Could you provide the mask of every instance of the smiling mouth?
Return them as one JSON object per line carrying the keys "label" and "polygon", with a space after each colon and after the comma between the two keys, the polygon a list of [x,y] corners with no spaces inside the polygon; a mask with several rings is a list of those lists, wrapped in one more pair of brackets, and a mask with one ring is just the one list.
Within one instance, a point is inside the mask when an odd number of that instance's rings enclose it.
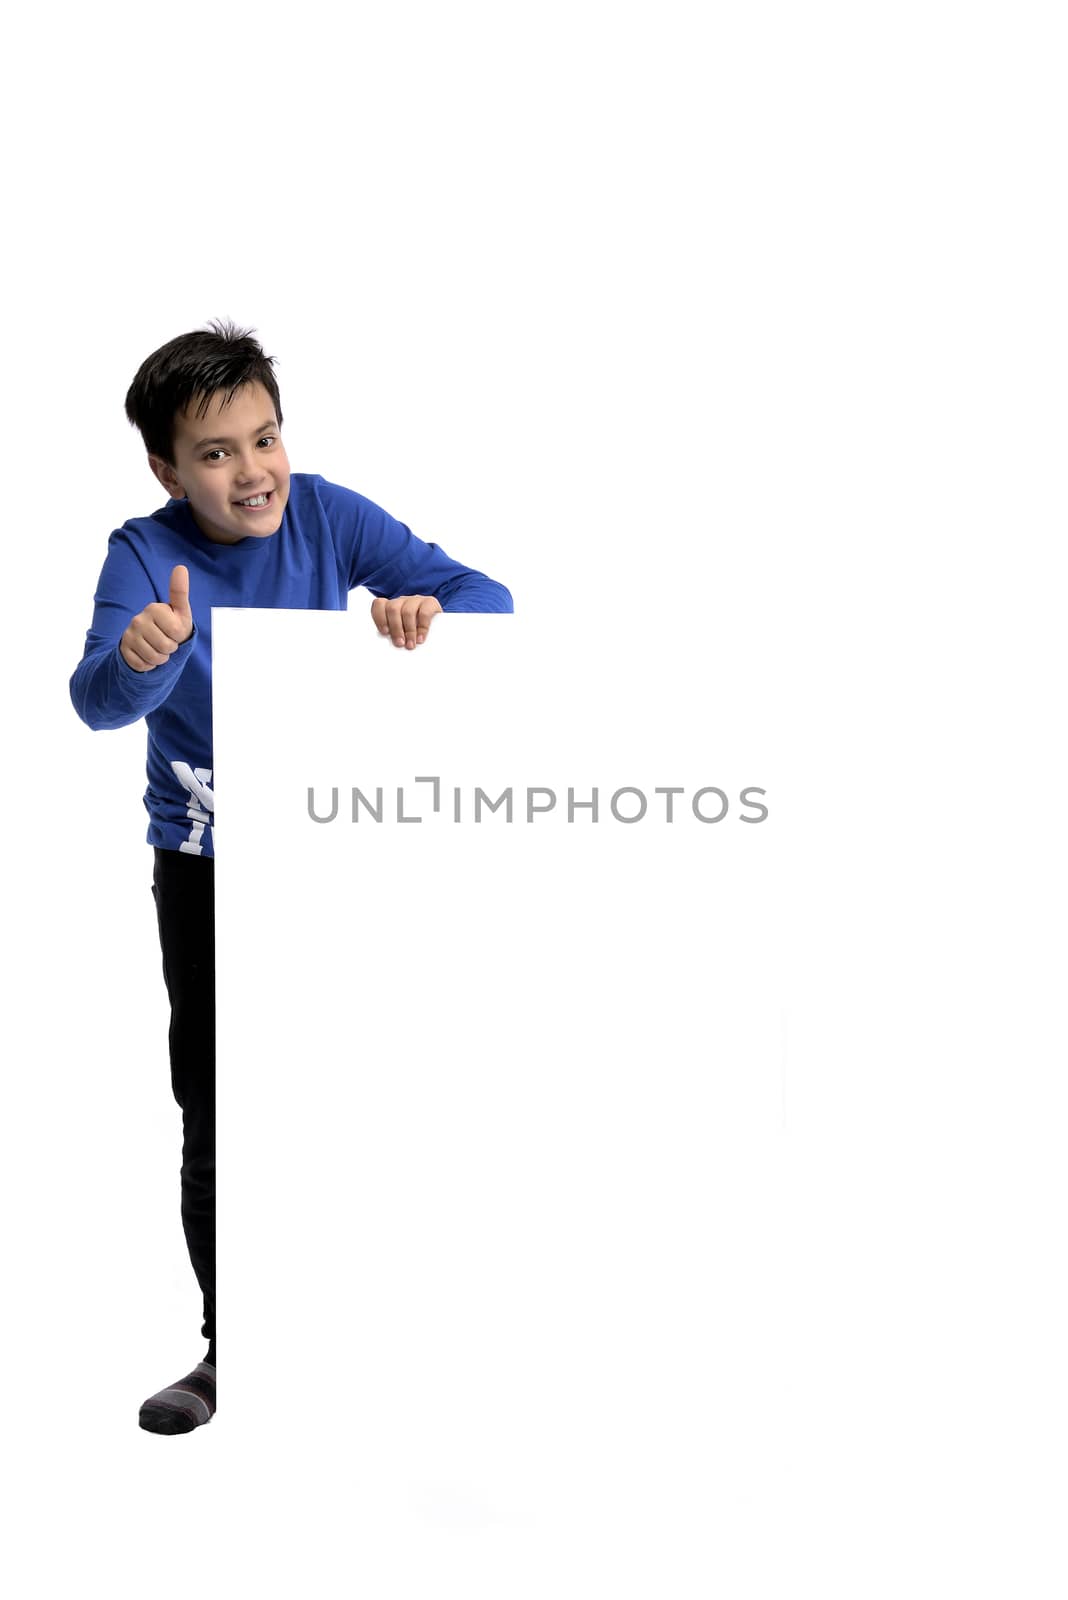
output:
{"label": "smiling mouth", "polygon": [[268,509],[273,503],[274,491],[272,490],[263,495],[251,497],[246,500],[233,502],[236,506],[242,509],[254,511]]}

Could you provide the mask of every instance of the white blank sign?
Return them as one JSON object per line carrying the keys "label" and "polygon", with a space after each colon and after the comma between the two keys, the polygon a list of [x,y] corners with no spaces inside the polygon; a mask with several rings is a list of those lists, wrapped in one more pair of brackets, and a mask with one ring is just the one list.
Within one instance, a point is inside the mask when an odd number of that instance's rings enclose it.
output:
{"label": "white blank sign", "polygon": [[[486,1589],[464,1560],[466,1593],[515,1593],[518,1549],[586,1549],[583,1530],[602,1529],[602,1578],[648,1559],[663,1577],[668,1529],[680,1555],[707,1532],[710,1505],[730,1523],[756,1515],[768,1485],[761,1439],[772,1403],[778,1143],[782,1129],[783,988],[776,934],[779,887],[771,751],[724,715],[712,740],[703,684],[659,642],[570,643],[516,616],[439,615],[421,649],[404,653],[378,637],[363,612],[216,612],[214,617],[217,856],[219,1274],[227,1429],[293,1463],[329,1458],[364,1529],[355,1573],[381,1579],[401,1534],[407,1560],[438,1574],[458,1529],[480,1530]],[[295,1359],[300,1403],[267,1412],[261,1403]]]}

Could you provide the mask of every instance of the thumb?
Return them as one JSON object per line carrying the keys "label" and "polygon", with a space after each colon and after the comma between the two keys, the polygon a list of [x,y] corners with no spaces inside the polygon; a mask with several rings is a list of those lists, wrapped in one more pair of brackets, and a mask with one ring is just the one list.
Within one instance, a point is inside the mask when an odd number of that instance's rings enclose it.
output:
{"label": "thumb", "polygon": [[170,576],[169,595],[169,603],[172,609],[186,615],[191,615],[189,600],[189,578],[188,569],[183,565],[178,565],[173,568]]}

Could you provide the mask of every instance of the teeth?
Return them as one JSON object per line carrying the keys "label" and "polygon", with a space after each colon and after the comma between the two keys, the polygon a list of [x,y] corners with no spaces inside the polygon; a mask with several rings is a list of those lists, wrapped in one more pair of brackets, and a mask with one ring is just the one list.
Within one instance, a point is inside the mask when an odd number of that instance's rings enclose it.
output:
{"label": "teeth", "polygon": [[257,496],[244,500],[238,502],[239,504],[249,506],[256,506],[266,504],[268,499],[268,494],[262,494]]}

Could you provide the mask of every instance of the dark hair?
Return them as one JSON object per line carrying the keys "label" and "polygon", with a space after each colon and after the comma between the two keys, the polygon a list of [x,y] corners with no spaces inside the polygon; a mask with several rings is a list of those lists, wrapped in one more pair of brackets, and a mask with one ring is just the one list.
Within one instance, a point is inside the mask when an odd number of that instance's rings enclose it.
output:
{"label": "dark hair", "polygon": [[230,321],[212,320],[208,330],[198,330],[173,339],[149,356],[141,365],[126,395],[125,408],[128,421],[139,429],[147,451],[174,466],[174,419],[198,394],[202,396],[195,415],[205,416],[213,394],[225,389],[227,404],[240,387],[259,381],[272,399],[279,425],[283,421],[272,358],[265,355],[259,343],[250,336],[254,330],[240,330]]}

